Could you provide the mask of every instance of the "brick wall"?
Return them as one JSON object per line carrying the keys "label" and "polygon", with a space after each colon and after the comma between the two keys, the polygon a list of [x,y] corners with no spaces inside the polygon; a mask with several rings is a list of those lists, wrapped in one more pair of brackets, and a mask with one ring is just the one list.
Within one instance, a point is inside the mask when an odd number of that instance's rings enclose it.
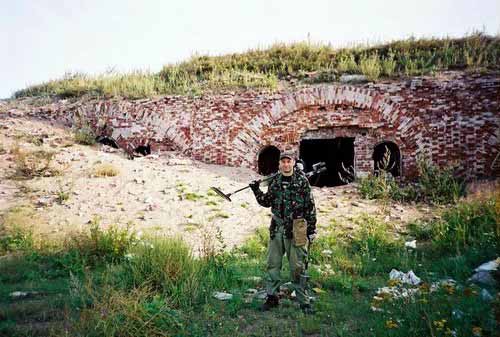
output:
{"label": "brick wall", "polygon": [[408,178],[416,174],[416,156],[425,155],[438,165],[459,164],[465,176],[498,176],[499,158],[493,164],[499,153],[500,95],[500,74],[469,74],[462,72],[446,72],[433,77],[422,77],[357,85],[318,85],[274,93],[250,91],[195,97],[170,96],[157,99],[132,101],[123,99],[94,100],[69,103],[62,101],[46,106],[32,109],[32,113],[42,117],[59,119],[71,125],[89,122],[99,134],[111,136],[123,147],[129,151],[140,145],[151,144],[152,150],[173,149],[178,150],[196,159],[209,163],[256,168],[259,151],[269,145],[298,152],[300,140],[309,137],[355,137],[355,173],[361,176],[373,170],[373,148],[382,141],[391,141],[398,145],[401,153],[401,173]]}

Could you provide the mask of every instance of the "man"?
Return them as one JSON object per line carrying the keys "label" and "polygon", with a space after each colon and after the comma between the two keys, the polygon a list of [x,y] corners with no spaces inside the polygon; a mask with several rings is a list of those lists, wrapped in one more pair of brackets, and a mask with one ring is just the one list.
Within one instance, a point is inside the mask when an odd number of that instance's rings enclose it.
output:
{"label": "man", "polygon": [[266,284],[267,298],[262,308],[264,310],[268,310],[279,305],[279,299],[277,295],[280,284],[280,277],[283,255],[286,253],[290,268],[292,283],[302,310],[306,313],[313,313],[306,291],[306,283],[308,278],[306,269],[308,256],[308,247],[316,232],[316,212],[310,185],[305,175],[301,172],[293,170],[295,162],[291,153],[285,152],[280,155],[279,168],[279,173],[270,181],[267,193],[263,193],[260,189],[258,181],[254,181],[250,185],[256,197],[257,202],[264,207],[271,207],[272,219],[270,227],[270,239],[268,249]]}

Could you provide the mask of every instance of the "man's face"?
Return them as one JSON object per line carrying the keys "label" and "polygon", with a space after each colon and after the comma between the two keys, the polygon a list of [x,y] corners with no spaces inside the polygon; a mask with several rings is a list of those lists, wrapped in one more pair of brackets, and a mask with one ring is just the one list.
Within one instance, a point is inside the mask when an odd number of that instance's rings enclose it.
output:
{"label": "man's face", "polygon": [[282,158],[279,163],[279,168],[282,173],[289,174],[293,172],[293,170],[294,164],[295,164],[293,159],[291,159],[284,157],[286,158]]}

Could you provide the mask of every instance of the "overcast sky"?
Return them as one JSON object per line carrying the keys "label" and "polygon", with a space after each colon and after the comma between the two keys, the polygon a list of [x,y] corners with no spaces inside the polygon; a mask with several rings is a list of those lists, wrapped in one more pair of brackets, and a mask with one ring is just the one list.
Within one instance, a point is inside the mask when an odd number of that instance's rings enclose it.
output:
{"label": "overcast sky", "polygon": [[92,74],[103,72],[112,68],[122,72],[137,69],[159,71],[164,64],[174,63],[187,58],[195,52],[214,55],[268,46],[275,42],[291,42],[305,40],[309,37],[311,41],[330,43],[335,46],[344,46],[350,43],[374,43],[409,37],[458,37],[478,29],[494,36],[500,33],[500,0],[317,0],[250,0],[246,1],[230,0],[135,1],[127,0],[11,0],[0,0],[0,98],[8,97],[16,90],[51,79],[59,78],[67,71],[79,71]]}

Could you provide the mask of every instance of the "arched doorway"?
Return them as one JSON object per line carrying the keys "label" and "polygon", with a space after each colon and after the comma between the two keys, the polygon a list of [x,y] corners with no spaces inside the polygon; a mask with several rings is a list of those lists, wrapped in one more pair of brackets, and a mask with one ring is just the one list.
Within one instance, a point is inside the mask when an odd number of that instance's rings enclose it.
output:
{"label": "arched doorway", "polygon": [[401,158],[400,151],[398,147],[395,143],[389,141],[385,141],[375,146],[373,154],[374,166],[374,173],[377,174],[380,170],[384,170],[390,172],[394,178],[400,176],[400,170],[401,166],[400,162]]}
{"label": "arched doorway", "polygon": [[258,173],[262,175],[268,175],[278,171],[279,166],[279,162],[280,150],[274,146],[270,145],[263,148],[260,152],[258,156]]}
{"label": "arched doorway", "polygon": [[354,145],[355,137],[337,137],[332,139],[303,139],[300,143],[300,157],[305,163],[305,170],[308,171],[312,169],[312,165],[319,162],[325,162],[327,171],[319,176],[311,178],[311,184],[320,187],[330,187],[344,185],[351,182],[354,178]]}

